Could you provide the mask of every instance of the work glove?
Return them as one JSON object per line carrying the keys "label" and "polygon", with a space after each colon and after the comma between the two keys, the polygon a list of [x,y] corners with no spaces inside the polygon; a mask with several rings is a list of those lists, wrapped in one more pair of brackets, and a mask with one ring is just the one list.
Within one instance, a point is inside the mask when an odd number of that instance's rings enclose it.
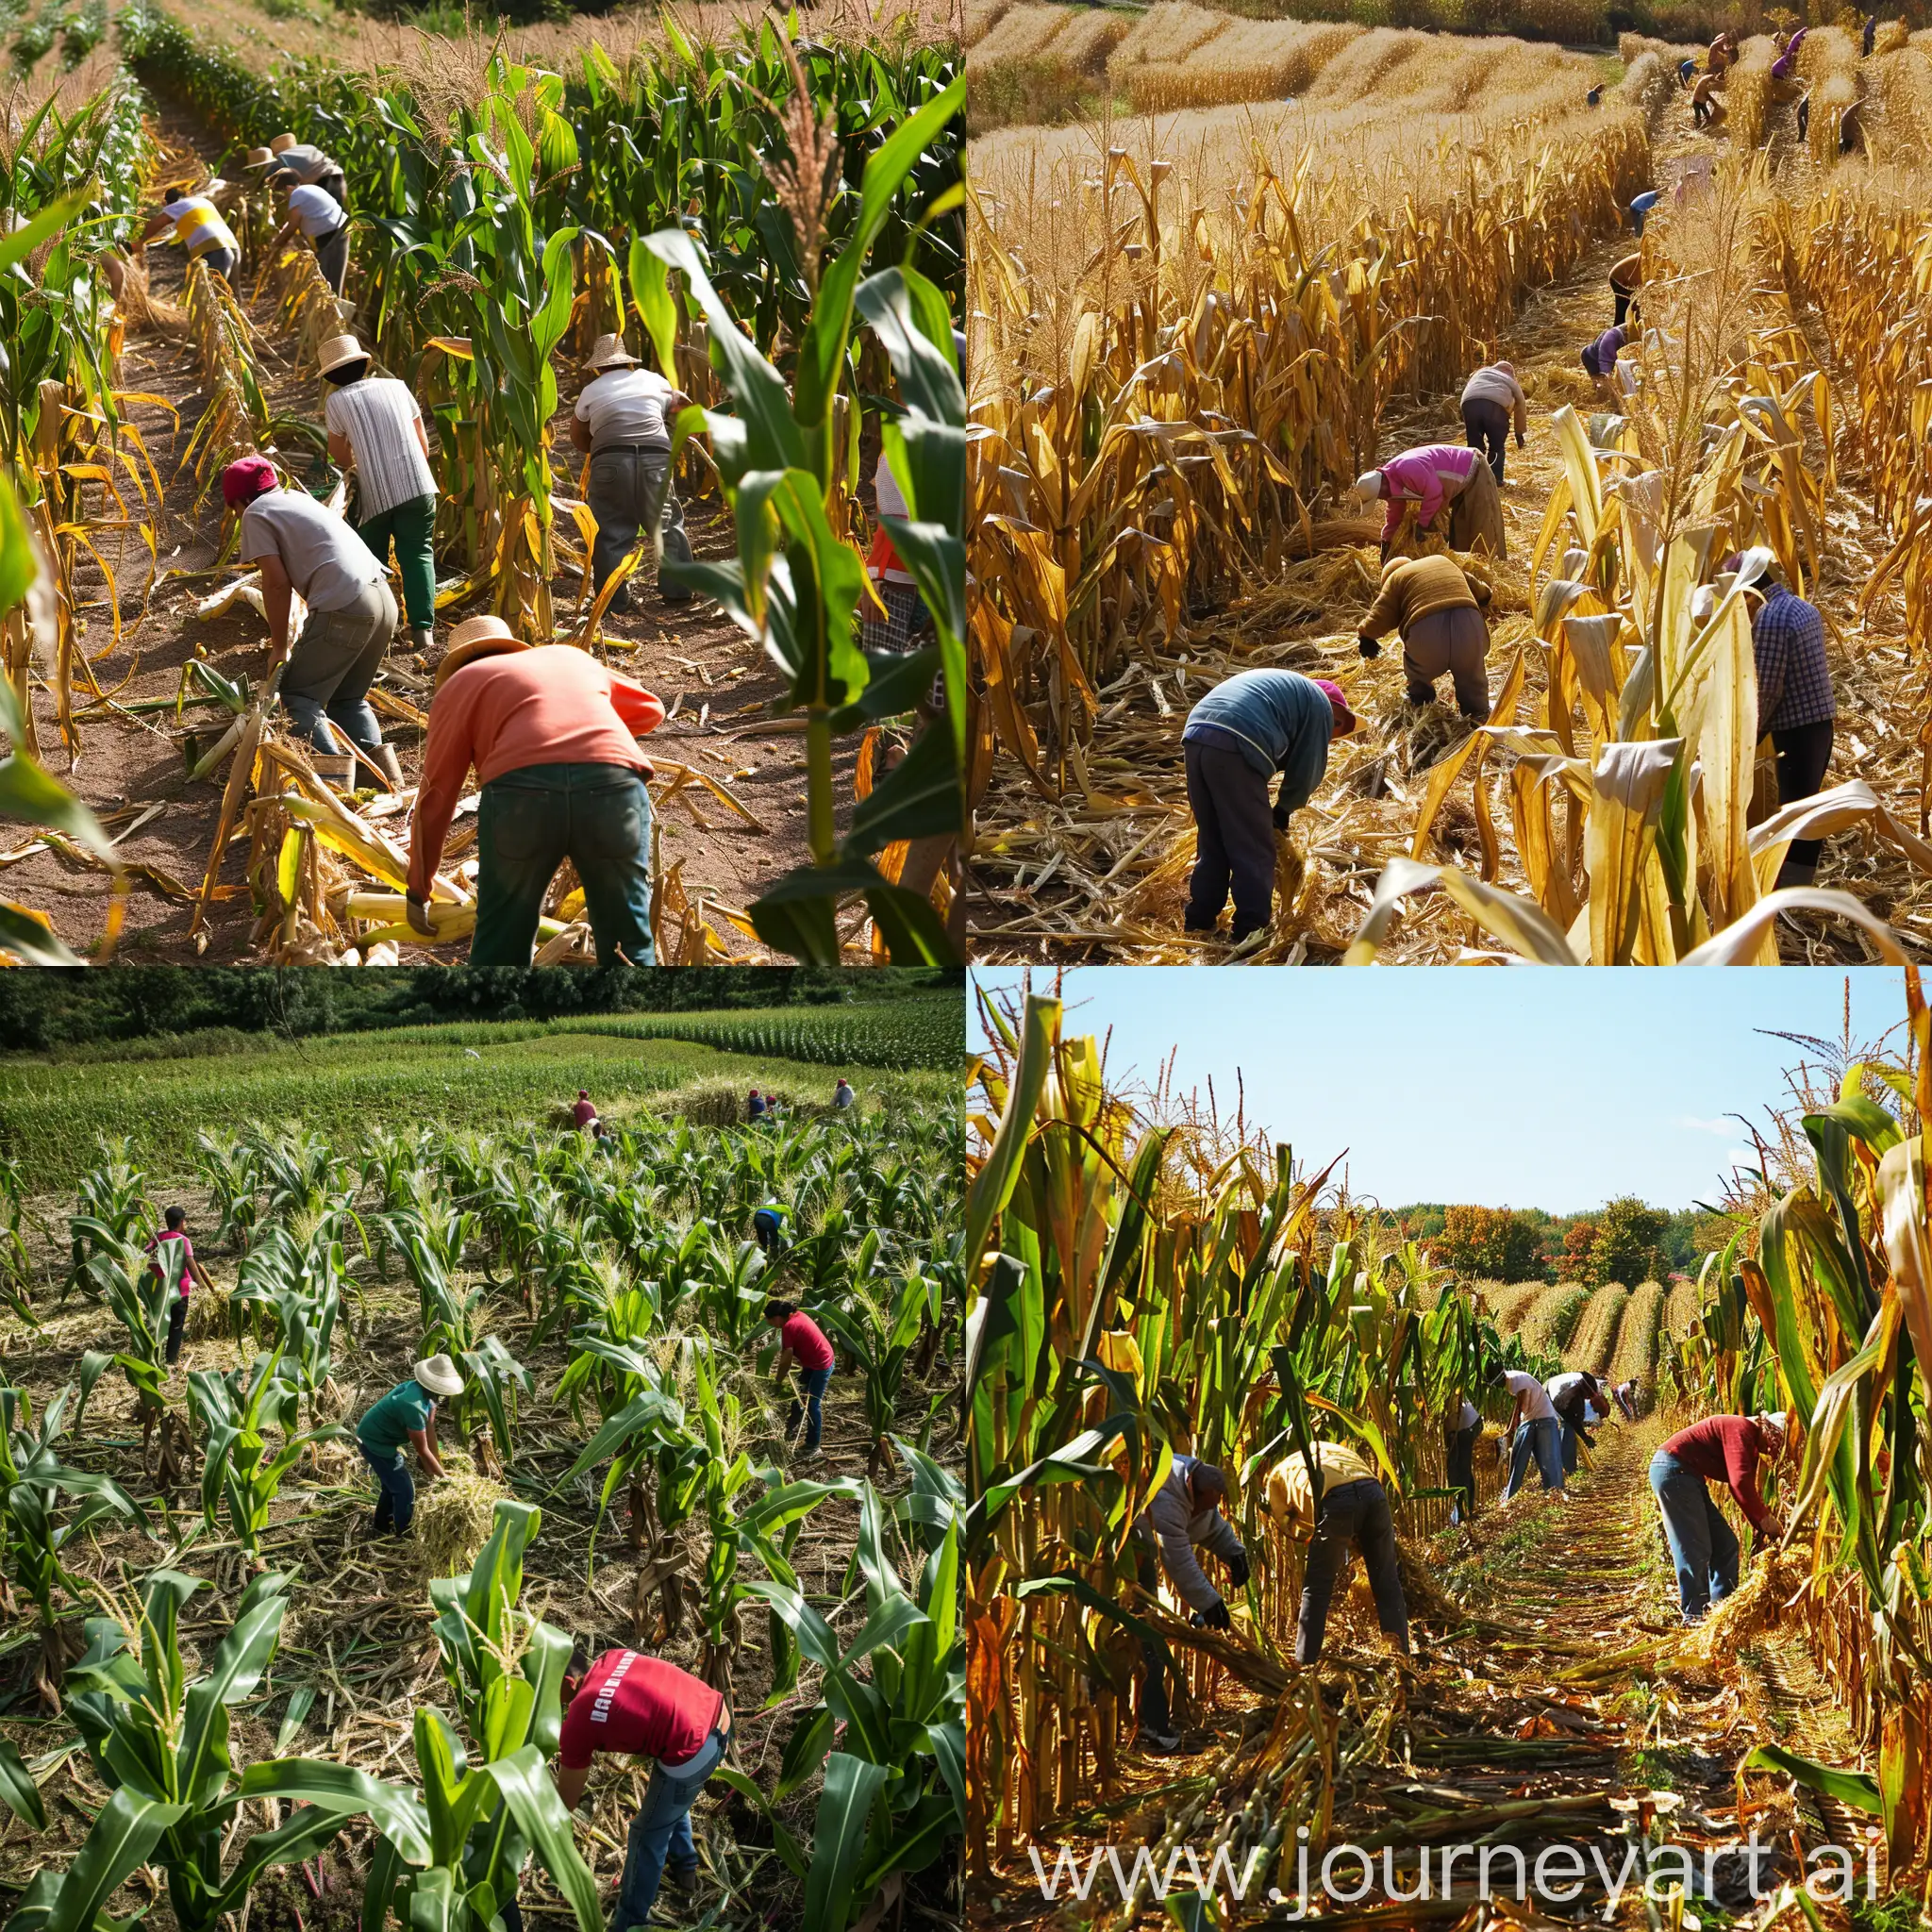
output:
{"label": "work glove", "polygon": [[1379,657],[1381,653],[1380,641],[1365,635],[1358,638],[1358,654],[1365,659],[1372,659]]}
{"label": "work glove", "polygon": [[1200,1626],[1231,1631],[1231,1619],[1224,1602],[1218,1596],[1208,1607],[1197,1613],[1193,1621]]}
{"label": "work glove", "polygon": [[413,931],[424,937],[433,939],[437,933],[430,918],[427,902],[411,893],[407,896],[407,923]]}
{"label": "work glove", "polygon": [[1243,1588],[1247,1584],[1251,1573],[1248,1557],[1243,1550],[1229,1560],[1229,1571],[1232,1583],[1237,1588]]}

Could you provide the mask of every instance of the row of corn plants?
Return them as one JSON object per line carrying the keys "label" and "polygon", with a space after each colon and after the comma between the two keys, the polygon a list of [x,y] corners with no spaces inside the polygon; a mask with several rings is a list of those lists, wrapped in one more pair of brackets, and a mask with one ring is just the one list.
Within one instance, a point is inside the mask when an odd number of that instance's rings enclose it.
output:
{"label": "row of corn plants", "polygon": [[[791,42],[770,22],[712,46],[667,29],[667,47],[619,67],[592,47],[571,76],[523,66],[493,49],[467,99],[424,90],[402,75],[366,77],[292,69],[266,80],[144,7],[123,18],[124,42],[138,70],[238,140],[261,142],[287,125],[327,144],[355,182],[358,322],[388,365],[415,383],[438,425],[442,541],[462,568],[439,601],[480,595],[532,641],[595,639],[607,599],[563,623],[551,584],[589,518],[552,446],[559,349],[624,325],[694,405],[677,425],[674,463],[718,491],[738,530],[735,559],[666,569],[713,598],[787,676],[786,708],[804,713],[809,860],[748,908],[754,933],[779,953],[836,964],[857,940],[898,963],[953,958],[951,881],[921,893],[898,883],[912,843],[959,834],[967,719],[963,529],[965,401],[953,334],[963,274],[958,147],[965,83],[939,45]],[[891,535],[934,617],[935,644],[909,658],[870,659],[858,642],[864,600],[859,466],[875,428],[909,508]],[[867,787],[842,837],[835,825],[834,740],[918,717],[939,679],[945,698],[900,761]]]}
{"label": "row of corn plants", "polygon": [[[1116,1755],[1132,1724],[1130,1688],[1142,1634],[1168,1644],[1199,1700],[1227,1670],[1293,1707],[1263,1759],[1282,1774],[1266,1796],[1267,1840],[1293,1851],[1297,1825],[1324,1829],[1332,1739],[1282,1660],[1292,1651],[1300,1556],[1264,1531],[1263,1473],[1319,1436],[1348,1441],[1382,1474],[1405,1537],[1446,1524],[1442,1421],[1466,1395],[1483,1408],[1495,1366],[1551,1367],[1499,1332],[1475,1295],[1331,1188],[1332,1168],[1298,1169],[1287,1146],[1224,1145],[1212,1129],[1146,1121],[1109,1085],[1097,1041],[1064,1035],[1058,1001],[1030,994],[1021,1013],[985,1007],[992,1052],[980,1064],[972,1118],[965,1250],[971,1270],[965,1610],[975,1656],[968,1760],[969,1857],[1002,1859],[1042,1836],[1098,1786],[1103,1801],[1119,1792]],[[1130,1531],[1179,1450],[1220,1464],[1254,1568],[1241,1590],[1224,1586],[1239,1637],[1223,1641],[1173,1614],[1139,1576]]]}
{"label": "row of corn plants", "polygon": [[[933,1365],[962,1329],[961,1130],[957,1121],[865,1119],[720,1130],[644,1123],[605,1147],[579,1135],[376,1134],[351,1152],[302,1129],[203,1136],[199,1162],[215,1236],[242,1249],[235,1287],[202,1298],[190,1337],[241,1343],[234,1369],[194,1368],[181,1414],[166,1359],[167,1291],[146,1274],[154,1182],[116,1148],[83,1178],[70,1224],[75,1263],[67,1292],[97,1293],[126,1332],[120,1350],[84,1355],[76,1382],[35,1416],[23,1391],[0,1390],[0,1568],[18,1613],[41,1625],[43,1698],[65,1710],[109,1775],[110,1806],[66,1874],[48,1870],[21,1905],[29,1924],[85,1923],[143,1859],[166,1863],[175,1916],[201,1926],[241,1908],[263,1870],[309,1857],[356,1818],[374,1823],[364,1924],[408,1923],[425,1890],[483,1922],[533,1851],[585,1927],[598,1923],[597,1896],[544,1767],[557,1743],[558,1690],[570,1642],[518,1607],[544,1506],[591,1512],[591,1577],[612,1507],[628,1515],[638,1643],[696,1636],[703,1676],[731,1696],[751,1615],[759,1616],[773,1699],[791,1698],[813,1666],[770,1784],[734,1766],[720,1774],[763,1816],[778,1857],[803,1885],[808,1924],[837,1932],[949,1857],[963,1823],[963,1635],[957,1609],[964,1489],[929,1445],[951,1395]],[[426,1705],[415,1714],[415,1775],[393,1782],[337,1760],[218,1758],[229,1706],[262,1692],[287,1599],[277,1493],[291,1472],[345,1438],[335,1375],[361,1351],[369,1296],[400,1267],[420,1299],[416,1351],[457,1355],[470,1382],[451,1423],[478,1461],[539,1499],[497,1504],[494,1533],[469,1574],[430,1582],[431,1607],[454,1716]],[[869,1476],[791,1481],[762,1454],[774,1424],[757,1385],[774,1349],[761,1308],[773,1291],[803,1301],[834,1336],[876,1439]],[[111,1517],[141,1528],[188,1489],[197,1458],[203,1520],[236,1541],[249,1584],[204,1690],[180,1666],[175,1621],[199,1583],[166,1569],[148,1577],[134,1605],[73,1558],[89,1528]],[[531,1460],[509,1391],[533,1383],[490,1326],[515,1310],[536,1346],[565,1343],[558,1395],[583,1431],[570,1465]],[[132,1389],[151,1451],[131,1491],[66,1453],[103,1377],[117,1370]],[[837,1628],[792,1564],[807,1519],[834,1501],[859,1518],[844,1594],[864,1605],[856,1629]],[[774,1262],[748,1237],[751,1211],[774,1200],[790,1208],[791,1246]],[[237,1846],[227,1827],[246,1802],[293,1806],[287,1822]],[[0,1755],[0,1799],[38,1827],[33,1779]],[[116,1728],[145,1724],[161,1745],[124,1762]],[[795,1794],[814,1779],[823,1787],[810,1837],[797,1830]],[[81,1655],[70,1617],[75,1601],[96,1605]],[[432,1820],[475,1818],[452,1840]],[[915,1403],[914,1379],[941,1392]]]}
{"label": "row of corn plants", "polygon": [[1923,1769],[1932,1758],[1932,1466],[1924,1420],[1932,1401],[1932,1207],[1927,1191],[1926,1125],[1932,1115],[1932,1026],[1917,968],[1906,968],[1907,1057],[1854,1063],[1832,1097],[1799,1121],[1812,1171],[1787,1190],[1766,1184],[1767,1207],[1703,1264],[1696,1316],[1663,1346],[1662,1398],[1687,1419],[1714,1412],[1787,1411],[1801,1430],[1802,1460],[1784,1484],[1790,1504],[1782,1546],[1796,1574],[1781,1587],[1782,1615],[1802,1630],[1874,1768],[1871,1774],[1786,1764],[1808,1782],[1830,1784],[1882,1824],[1894,1874],[1923,1862],[1932,1840],[1932,1811]]}

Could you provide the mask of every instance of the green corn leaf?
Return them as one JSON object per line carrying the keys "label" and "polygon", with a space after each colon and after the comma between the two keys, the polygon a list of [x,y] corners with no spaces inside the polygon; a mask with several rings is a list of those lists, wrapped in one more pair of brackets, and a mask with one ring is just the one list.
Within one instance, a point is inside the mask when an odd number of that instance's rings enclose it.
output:
{"label": "green corn leaf", "polygon": [[1754,1749],[1741,1763],[1740,1770],[1762,1770],[1782,1774],[1837,1802],[1874,1815],[1882,1813],[1882,1801],[1877,1780],[1868,1774],[1828,1767],[1774,1744],[1762,1744]]}
{"label": "green corn leaf", "polygon": [[114,1791],[97,1815],[87,1839],[62,1878],[46,1921],[46,1932],[92,1932],[98,1915],[111,1895],[138,1867],[146,1862],[164,1833],[187,1814],[186,1805],[163,1803],[124,1787]]}
{"label": "green corn leaf", "polygon": [[835,1751],[826,1759],[824,1782],[816,1814],[811,1865],[808,1874],[804,1905],[804,1932],[843,1932],[850,1922],[856,1883],[865,1857],[869,1815],[874,1800],[891,1774],[884,1764],[865,1762],[842,1751]]}
{"label": "green corn leaf", "polygon": [[45,1814],[37,1785],[16,1748],[9,1740],[0,1737],[0,1800],[15,1817],[34,1830],[45,1830]]}
{"label": "green corn leaf", "polygon": [[580,1932],[602,1932],[603,1915],[594,1878],[575,1847],[570,1821],[536,1745],[525,1745],[515,1753],[486,1767],[520,1827],[556,1884],[571,1905]]}

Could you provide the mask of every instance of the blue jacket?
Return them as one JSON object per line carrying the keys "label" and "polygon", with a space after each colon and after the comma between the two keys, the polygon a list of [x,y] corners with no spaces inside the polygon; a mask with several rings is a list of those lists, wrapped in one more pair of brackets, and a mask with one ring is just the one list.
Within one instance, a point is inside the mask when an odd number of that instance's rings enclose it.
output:
{"label": "blue jacket", "polygon": [[1183,741],[1217,743],[1239,752],[1264,778],[1278,771],[1283,774],[1277,803],[1281,809],[1293,810],[1307,804],[1325,772],[1335,717],[1327,694],[1311,679],[1291,671],[1267,669],[1241,672],[1219,684],[1191,708]]}

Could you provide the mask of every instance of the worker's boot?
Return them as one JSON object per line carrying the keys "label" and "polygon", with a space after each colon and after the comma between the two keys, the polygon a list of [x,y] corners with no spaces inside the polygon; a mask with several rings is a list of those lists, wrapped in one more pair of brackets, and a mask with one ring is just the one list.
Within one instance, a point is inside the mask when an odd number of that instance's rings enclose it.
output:
{"label": "worker's boot", "polygon": [[429,653],[434,651],[434,635],[433,626],[410,627],[409,634],[410,651],[414,653]]}
{"label": "worker's boot", "polygon": [[390,792],[396,793],[403,790],[406,782],[400,769],[393,746],[386,742],[374,747],[369,755],[375,767],[380,771]]}

